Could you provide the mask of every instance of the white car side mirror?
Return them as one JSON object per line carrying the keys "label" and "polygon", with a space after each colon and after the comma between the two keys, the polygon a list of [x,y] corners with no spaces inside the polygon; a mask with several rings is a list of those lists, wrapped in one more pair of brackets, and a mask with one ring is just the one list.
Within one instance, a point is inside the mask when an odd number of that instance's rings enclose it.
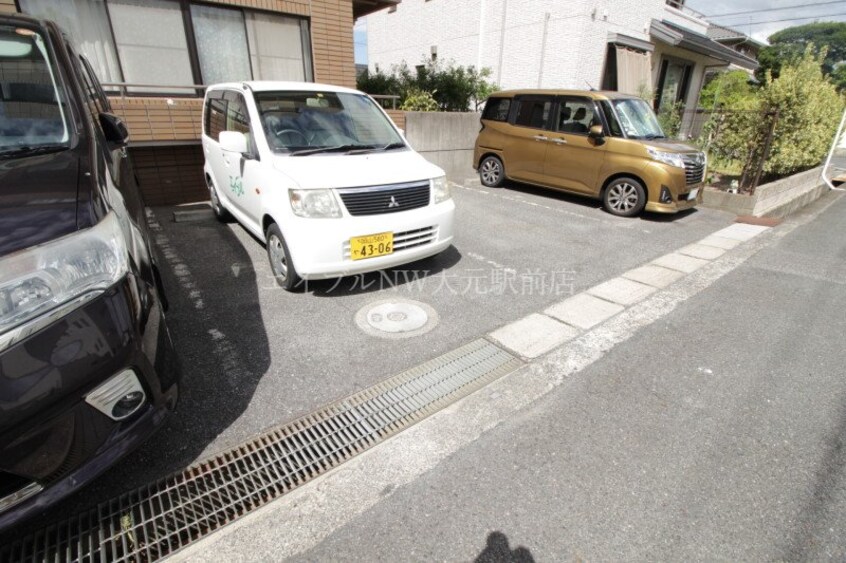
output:
{"label": "white car side mirror", "polygon": [[219,134],[219,143],[222,150],[235,153],[244,154],[248,152],[247,138],[243,133],[231,131],[224,131]]}

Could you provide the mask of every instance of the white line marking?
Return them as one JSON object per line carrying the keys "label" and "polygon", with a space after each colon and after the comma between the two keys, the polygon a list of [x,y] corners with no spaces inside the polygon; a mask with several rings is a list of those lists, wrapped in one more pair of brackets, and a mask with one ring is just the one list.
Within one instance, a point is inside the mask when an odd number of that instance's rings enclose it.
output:
{"label": "white line marking", "polygon": [[491,259],[489,259],[477,253],[473,252],[467,252],[466,255],[471,258],[485,263],[497,269],[502,270],[506,272],[512,273],[516,273],[516,270],[499,263]]}
{"label": "white line marking", "polygon": [[[602,217],[595,217],[578,213],[528,200],[520,197],[511,196],[500,193],[481,190],[474,188],[470,188],[455,184],[456,187],[475,193],[482,193],[488,195],[507,201],[515,202],[552,211],[556,213],[611,225],[617,228],[642,230],[644,233],[650,232],[640,228],[637,224],[633,224],[632,220],[628,219],[613,220]],[[556,193],[553,189],[550,193]]]}
{"label": "white line marking", "polygon": [[[154,237],[155,243],[160,250],[179,281],[180,286],[198,313],[191,314],[198,324],[211,324],[213,316],[205,307],[201,291],[193,279],[190,269],[182,260],[168,238],[153,211],[148,208],[146,212],[148,224]],[[237,388],[241,382],[247,379],[249,374],[244,368],[244,363],[235,347],[222,332],[213,327],[206,332],[214,343],[213,350],[218,362],[226,376],[228,384],[233,388]]]}

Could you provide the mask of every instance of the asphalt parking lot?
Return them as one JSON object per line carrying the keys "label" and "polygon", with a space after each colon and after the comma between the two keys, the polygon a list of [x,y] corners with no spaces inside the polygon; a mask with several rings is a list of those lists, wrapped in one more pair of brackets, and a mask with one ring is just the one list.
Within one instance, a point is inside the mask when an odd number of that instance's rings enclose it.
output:
{"label": "asphalt parking lot", "polygon": [[[54,510],[49,516],[66,516],[181,468],[203,457],[235,445],[269,427],[287,422],[468,342],[521,317],[721,229],[733,221],[733,215],[702,208],[671,217],[649,215],[629,220],[605,214],[600,203],[514,184],[498,190],[471,185],[452,187],[457,207],[455,245],[438,256],[391,271],[352,278],[311,282],[305,291],[291,294],[275,286],[263,246],[236,223],[222,224],[209,217],[187,222],[174,222],[174,208],[156,208],[150,211],[155,240],[164,258],[163,275],[170,302],[169,323],[183,366],[180,407],[164,428],[136,452]],[[401,298],[421,302],[435,311],[438,323],[428,333],[404,339],[374,337],[358,327],[355,316],[361,309],[384,300]]]}

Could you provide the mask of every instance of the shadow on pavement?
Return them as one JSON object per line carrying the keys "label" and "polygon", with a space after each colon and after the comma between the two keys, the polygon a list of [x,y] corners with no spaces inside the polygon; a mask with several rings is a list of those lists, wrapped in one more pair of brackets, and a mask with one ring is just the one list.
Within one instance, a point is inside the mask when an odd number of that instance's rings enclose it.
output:
{"label": "shadow on pavement", "polygon": [[[507,189],[508,191],[537,196],[573,204],[586,208],[601,210],[612,217],[616,217],[605,211],[601,200],[590,197],[560,191],[550,188],[544,188],[509,180],[503,183],[502,188],[483,188],[487,189]],[[670,223],[698,213],[696,207],[673,214],[642,212],[638,218],[643,221],[662,223]]]}
{"label": "shadow on pavement", "polygon": [[483,551],[475,558],[474,563],[534,563],[535,561],[529,549],[519,546],[512,550],[510,546],[507,536],[501,532],[497,531],[490,533],[487,538],[487,543]]}
{"label": "shadow on pavement", "polygon": [[460,262],[462,255],[455,246],[451,246],[437,255],[411,263],[385,270],[335,279],[305,281],[302,291],[311,293],[317,297],[337,297],[364,294],[416,284],[429,277],[435,276],[451,268]]}
{"label": "shadow on pavement", "polygon": [[492,190],[505,189],[511,192],[515,192],[557,200],[578,205],[582,207],[594,209],[602,209],[602,201],[589,197],[561,191],[550,188],[544,188],[528,184],[520,183],[512,180],[508,180],[503,183],[502,188],[483,188]]}

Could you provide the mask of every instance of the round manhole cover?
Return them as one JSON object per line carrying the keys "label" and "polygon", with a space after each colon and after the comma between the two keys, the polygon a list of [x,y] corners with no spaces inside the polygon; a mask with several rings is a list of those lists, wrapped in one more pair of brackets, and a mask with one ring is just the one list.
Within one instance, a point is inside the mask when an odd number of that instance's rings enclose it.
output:
{"label": "round manhole cover", "polygon": [[368,305],[359,310],[356,315],[356,323],[362,330],[370,335],[387,338],[406,338],[420,335],[428,332],[436,326],[438,321],[437,313],[428,305],[408,299],[395,298],[379,301]]}

